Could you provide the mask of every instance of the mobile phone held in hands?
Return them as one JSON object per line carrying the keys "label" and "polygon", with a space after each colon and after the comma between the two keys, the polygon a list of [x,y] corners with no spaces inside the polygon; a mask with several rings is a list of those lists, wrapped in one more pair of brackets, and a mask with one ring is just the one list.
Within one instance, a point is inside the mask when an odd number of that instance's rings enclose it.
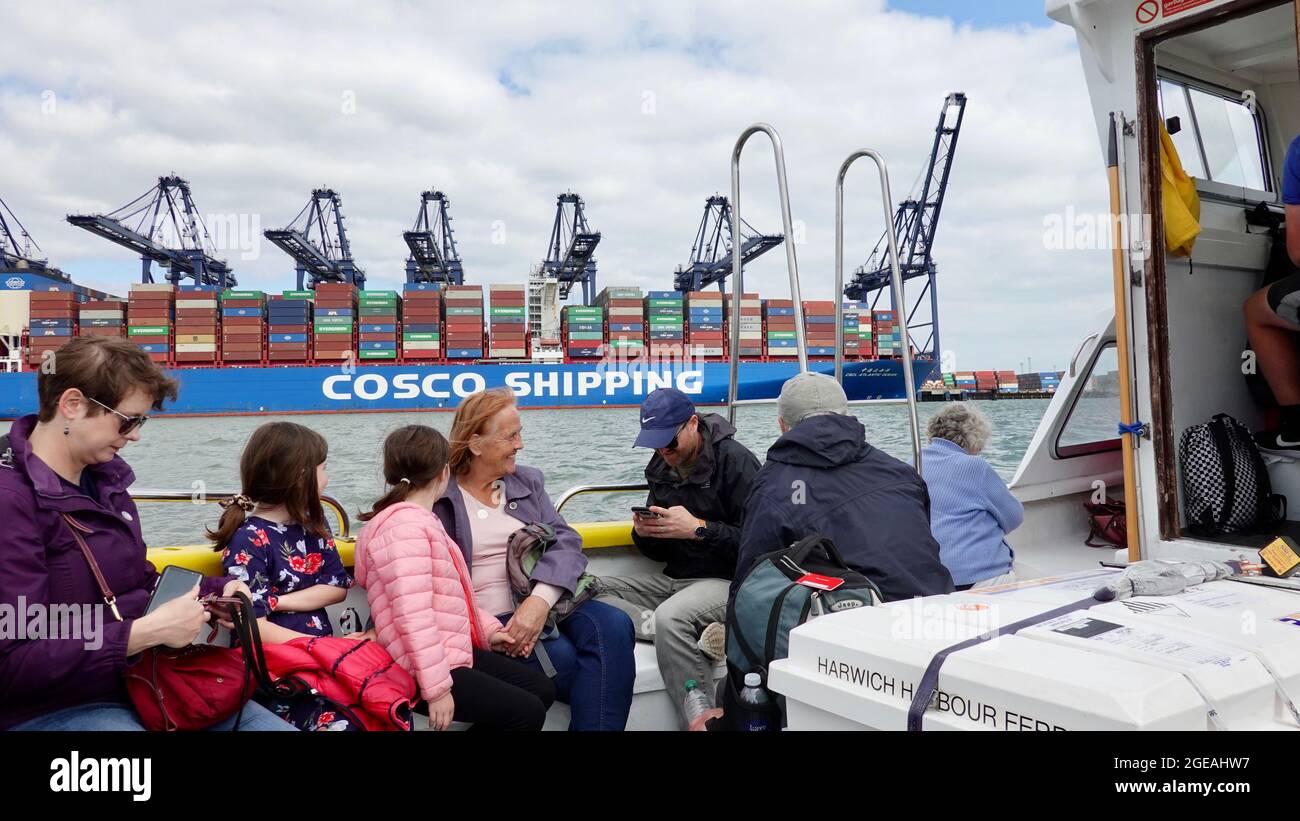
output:
{"label": "mobile phone held in hands", "polygon": [[203,577],[199,572],[173,565],[165,568],[158,581],[145,611],[145,616],[150,614],[167,602],[188,594],[200,581]]}
{"label": "mobile phone held in hands", "polygon": [[633,506],[631,509],[635,515],[637,515],[643,518],[653,518],[657,519],[662,517],[661,515],[652,511],[648,507],[642,506]]}

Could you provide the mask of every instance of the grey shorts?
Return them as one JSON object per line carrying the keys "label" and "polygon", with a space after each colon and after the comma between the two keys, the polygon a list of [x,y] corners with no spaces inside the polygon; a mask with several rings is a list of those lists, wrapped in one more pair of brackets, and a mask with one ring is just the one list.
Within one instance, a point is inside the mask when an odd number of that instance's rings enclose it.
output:
{"label": "grey shorts", "polygon": [[1281,279],[1269,286],[1267,296],[1269,306],[1280,319],[1294,326],[1300,326],[1300,274],[1295,274]]}

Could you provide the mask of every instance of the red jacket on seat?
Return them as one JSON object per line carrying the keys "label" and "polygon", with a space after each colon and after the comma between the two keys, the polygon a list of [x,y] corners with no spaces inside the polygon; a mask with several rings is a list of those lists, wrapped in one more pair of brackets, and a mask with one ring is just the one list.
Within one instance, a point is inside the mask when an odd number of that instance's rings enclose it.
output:
{"label": "red jacket on seat", "polygon": [[265,644],[263,648],[269,673],[276,682],[286,678],[295,679],[332,701],[348,709],[367,730],[410,730],[410,705],[416,694],[416,681],[375,641],[327,637],[301,637],[282,644]]}

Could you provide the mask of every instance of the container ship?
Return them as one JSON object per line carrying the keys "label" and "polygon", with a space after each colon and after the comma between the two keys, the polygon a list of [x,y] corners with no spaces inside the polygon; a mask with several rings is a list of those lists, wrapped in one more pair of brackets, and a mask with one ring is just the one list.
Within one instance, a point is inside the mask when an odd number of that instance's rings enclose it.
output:
{"label": "container ship", "polygon": [[[741,339],[738,395],[741,400],[774,399],[784,381],[798,372],[793,302],[744,294],[737,312],[722,293],[605,288],[592,305],[564,307],[556,346],[540,336],[537,346],[527,324],[527,286],[502,284],[483,286],[413,283],[398,291],[362,291],[352,285],[320,283],[314,289],[277,292],[137,283],[123,300],[37,274],[5,274],[0,299],[0,325],[8,342],[8,372],[0,373],[0,417],[13,418],[36,406],[36,374],[48,357],[73,336],[117,336],[137,344],[181,383],[180,397],[166,412],[179,415],[430,410],[454,408],[460,399],[484,388],[509,387],[523,407],[612,407],[636,405],[657,387],[677,387],[705,405],[725,403],[729,390],[729,323],[739,322]],[[897,399],[903,395],[902,346],[892,311],[869,311],[854,306],[845,310],[845,389],[854,400]],[[803,308],[810,369],[833,373],[835,335],[833,302],[808,301]],[[914,358],[918,378],[928,377],[936,365],[932,358]]]}

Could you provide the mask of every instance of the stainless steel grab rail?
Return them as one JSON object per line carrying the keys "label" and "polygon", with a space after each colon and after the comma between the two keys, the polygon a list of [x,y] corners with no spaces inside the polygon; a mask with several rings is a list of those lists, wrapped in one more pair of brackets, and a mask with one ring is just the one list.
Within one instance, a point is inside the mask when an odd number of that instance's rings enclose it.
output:
{"label": "stainless steel grab rail", "polygon": [[582,495],[597,493],[620,493],[645,492],[649,489],[646,483],[620,483],[614,484],[580,485],[565,491],[558,499],[555,505],[557,513],[573,498]]}
{"label": "stainless steel grab rail", "polygon": [[881,195],[888,247],[894,305],[903,342],[903,367],[905,387],[905,400],[908,407],[915,464],[918,473],[921,469],[921,448],[915,384],[906,311],[903,286],[898,254],[897,240],[893,230],[893,201],[887,166],[881,155],[872,149],[861,149],[852,153],[841,165],[836,179],[835,256],[835,322],[836,330],[835,379],[843,385],[843,353],[844,229],[843,222],[845,177],[853,163],[864,157],[870,158],[876,165],[881,185]]}
{"label": "stainless steel grab rail", "polygon": [[[143,488],[130,490],[133,501],[150,503],[157,502],[187,502],[197,505],[217,503],[237,495],[236,491],[186,490],[154,489]],[[334,512],[338,522],[338,528],[334,535],[340,538],[351,538],[350,519],[343,504],[332,497],[321,496],[322,506]]]}
{"label": "stainless steel grab rail", "polygon": [[739,245],[741,236],[740,161],[743,149],[749,138],[760,131],[768,136],[773,146],[784,235],[784,242],[791,293],[794,305],[798,361],[801,374],[808,370],[805,332],[799,279],[784,157],[781,138],[773,127],[765,123],[755,123],[742,132],[734,147],[731,162],[731,234],[733,243],[732,266],[732,313],[729,366],[728,421],[735,424],[738,383],[741,303],[743,293],[743,265]]}

